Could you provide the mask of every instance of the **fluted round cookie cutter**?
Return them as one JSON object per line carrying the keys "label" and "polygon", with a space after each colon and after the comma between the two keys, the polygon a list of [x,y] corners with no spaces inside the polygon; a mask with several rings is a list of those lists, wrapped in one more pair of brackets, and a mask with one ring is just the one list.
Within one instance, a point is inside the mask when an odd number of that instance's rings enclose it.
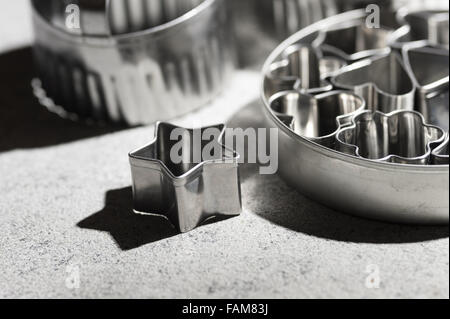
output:
{"label": "fluted round cookie cutter", "polygon": [[283,39],[291,35],[301,29],[328,17],[331,17],[340,13],[356,9],[361,9],[374,4],[380,7],[390,6],[396,0],[260,0],[256,2],[262,2],[264,10],[272,10],[275,24],[277,32]]}
{"label": "fluted round cookie cutter", "polygon": [[[364,217],[394,222],[418,224],[449,224],[449,165],[410,165],[381,162],[350,155],[322,146],[296,133],[271,110],[265,85],[266,77],[264,76],[261,87],[267,126],[279,128],[279,172],[285,181],[307,196],[337,210]],[[263,74],[267,74],[274,62],[279,60],[286,48],[299,43],[304,43],[316,37],[320,31],[343,22],[365,18],[366,14],[364,10],[356,10],[325,19],[301,30],[289,38],[273,51],[264,65]]]}
{"label": "fluted round cookie cutter", "polygon": [[116,35],[104,36],[103,31],[96,27],[101,36],[73,34],[55,26],[47,19],[41,10],[43,1],[32,0],[35,32],[35,58],[42,87],[48,98],[52,99],[56,105],[61,105],[68,114],[100,121],[124,123],[131,125],[145,124],[170,119],[192,111],[206,104],[220,92],[230,75],[233,65],[234,53],[225,0],[201,0],[195,8],[176,18],[160,25],[140,31]]}

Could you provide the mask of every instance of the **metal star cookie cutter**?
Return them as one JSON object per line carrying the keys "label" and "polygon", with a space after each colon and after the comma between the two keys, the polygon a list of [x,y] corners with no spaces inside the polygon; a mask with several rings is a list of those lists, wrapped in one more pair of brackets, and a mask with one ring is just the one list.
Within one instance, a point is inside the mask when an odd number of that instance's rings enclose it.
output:
{"label": "metal star cookie cutter", "polygon": [[331,78],[331,81],[335,87],[346,90],[350,90],[363,97],[366,101],[368,109],[385,113],[389,113],[398,110],[414,110],[415,98],[415,86],[399,55],[395,51],[385,55],[377,56],[359,61],[341,69],[336,75]]}
{"label": "metal star cookie cutter", "polygon": [[309,44],[296,44],[287,48],[282,55],[281,60],[273,63],[269,71],[266,75],[267,80],[265,89],[269,97],[278,91],[297,90],[309,94],[314,94],[332,90],[332,85],[325,79],[331,74],[345,66],[346,62],[338,57],[324,56],[321,50]]}
{"label": "metal star cookie cutter", "polygon": [[[415,44],[405,45],[403,49],[403,58],[406,67],[417,89],[416,96],[416,108],[422,113],[429,124],[434,110],[431,108],[435,107],[431,101],[435,96],[449,91],[449,55],[448,50],[429,46],[420,42]],[[447,118],[448,116],[448,103],[447,105]]]}
{"label": "metal star cookie cutter", "polygon": [[[241,211],[241,196],[238,166],[239,155],[235,152],[228,149],[221,143],[225,130],[225,125],[220,125],[196,129],[186,129],[166,123],[159,122],[156,127],[155,139],[149,144],[129,154],[132,175],[133,187],[134,211],[140,214],[161,215],[165,217],[181,232],[187,232],[195,228],[208,219],[219,216],[238,216]],[[204,137],[199,146],[196,137]],[[174,157],[178,156],[177,162]]]}
{"label": "metal star cookie cutter", "polygon": [[449,136],[448,131],[446,135],[445,141],[434,150],[432,154],[432,163],[435,165],[449,165]]}
{"label": "metal star cookie cutter", "polygon": [[333,91],[324,93],[317,95],[304,94],[296,91],[285,91],[274,95],[270,100],[270,106],[273,112],[292,130],[297,134],[319,144],[330,148],[334,148],[335,138],[336,133],[344,126],[350,124],[350,120],[352,116],[365,110],[365,103],[363,99],[352,92],[346,91]]}
{"label": "metal star cookie cutter", "polygon": [[378,112],[365,111],[353,117],[351,125],[340,130],[336,136],[337,141],[336,145],[338,151],[351,155],[371,160],[399,164],[422,165],[426,165],[430,164],[432,150],[445,140],[445,133],[441,128],[426,124],[424,118],[420,113],[413,111],[396,111],[389,114]]}

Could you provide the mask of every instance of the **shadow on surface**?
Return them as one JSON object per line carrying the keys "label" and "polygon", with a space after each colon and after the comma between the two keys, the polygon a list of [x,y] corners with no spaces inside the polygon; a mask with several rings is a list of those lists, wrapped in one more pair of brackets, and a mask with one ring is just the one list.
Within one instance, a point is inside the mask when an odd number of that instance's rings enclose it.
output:
{"label": "shadow on surface", "polygon": [[5,53],[0,53],[0,152],[23,148],[36,148],[60,144],[117,131],[120,127],[105,127],[95,126],[63,119],[57,115],[50,112],[38,103],[32,92],[31,81],[34,76],[34,69],[31,48],[24,48]]}
{"label": "shadow on surface", "polygon": [[109,232],[119,246],[123,250],[130,250],[150,243],[155,242],[177,235],[177,232],[165,218],[156,216],[147,216],[139,215],[133,212],[132,191],[131,187],[114,190],[107,192],[105,200],[105,206],[103,210],[96,213],[77,224],[77,226],[84,229],[89,229]]}
{"label": "shadow on surface", "polygon": [[[108,232],[114,239],[118,245],[122,250],[131,250],[145,245],[172,237],[180,234],[175,229],[168,220],[163,217],[147,215],[141,215],[134,213],[133,209],[132,188],[128,187],[126,188],[108,191],[106,195],[104,209],[79,222],[77,226],[83,229],[88,229]],[[203,226],[229,219],[229,216],[219,216],[207,220],[200,226]]]}
{"label": "shadow on surface", "polygon": [[[449,237],[449,227],[416,226],[400,225],[375,221],[343,214],[328,208],[305,197],[287,185],[277,175],[259,175],[258,165],[244,164],[241,168],[241,176],[243,184],[243,198],[246,208],[261,217],[273,223],[294,231],[321,238],[338,241],[361,243],[388,244],[401,243],[412,243],[445,238]],[[262,106],[260,101],[254,101],[235,114],[227,123],[227,127],[257,128],[264,127],[264,116],[262,112]],[[245,182],[248,182],[251,187],[247,186]]]}

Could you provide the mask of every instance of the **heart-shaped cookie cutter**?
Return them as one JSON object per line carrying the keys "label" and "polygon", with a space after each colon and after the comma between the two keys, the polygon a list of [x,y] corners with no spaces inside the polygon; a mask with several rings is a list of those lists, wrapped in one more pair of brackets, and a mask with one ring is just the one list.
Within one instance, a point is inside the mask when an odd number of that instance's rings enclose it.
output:
{"label": "heart-shaped cookie cutter", "polygon": [[415,98],[415,87],[408,72],[405,67],[400,55],[395,52],[391,52],[388,54],[374,57],[359,61],[343,68],[335,75],[330,79],[334,86],[338,88],[353,91],[364,98],[367,104],[368,109],[388,113],[398,110],[414,110]]}

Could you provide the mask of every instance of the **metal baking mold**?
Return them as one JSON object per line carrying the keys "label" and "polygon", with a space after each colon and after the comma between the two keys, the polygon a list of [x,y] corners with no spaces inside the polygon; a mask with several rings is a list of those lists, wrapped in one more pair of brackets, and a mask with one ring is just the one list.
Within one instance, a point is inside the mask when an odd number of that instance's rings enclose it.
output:
{"label": "metal baking mold", "polygon": [[326,77],[340,69],[347,64],[342,60],[335,57],[324,57],[320,49],[310,45],[301,44],[297,44],[287,48],[283,53],[281,60],[273,63],[266,75],[266,94],[271,95],[279,91],[296,90],[309,94],[314,94],[332,90],[332,85],[326,79]]}
{"label": "metal baking mold", "polygon": [[[449,165],[408,165],[371,160],[343,153],[316,143],[296,133],[290,126],[290,122],[272,110],[270,103],[272,97],[267,90],[267,73],[275,62],[280,61],[286,48],[299,43],[312,44],[321,30],[338,27],[344,23],[363,20],[367,14],[363,9],[338,15],[318,22],[297,32],[278,46],[270,55],[264,64],[261,85],[261,93],[267,127],[279,129],[279,174],[287,183],[308,197],[336,210],[363,217],[386,221],[413,224],[440,225],[449,225]],[[408,100],[414,101],[414,94]]]}
{"label": "metal baking mold", "polygon": [[171,21],[187,13],[201,4],[205,0],[136,0],[132,1],[126,0],[112,1],[108,1],[109,5],[108,10],[108,18],[112,34],[122,34],[152,28]]}
{"label": "metal baking mold", "polygon": [[339,6],[339,1],[331,0],[306,0],[302,1],[296,0],[262,0],[262,2],[272,2],[272,6],[267,7],[272,10],[276,26],[277,31],[280,37],[284,38],[311,24],[324,18],[329,17],[342,12]]}
{"label": "metal baking mold", "polygon": [[285,91],[275,94],[269,101],[271,109],[287,125],[297,134],[326,147],[334,148],[335,140],[335,136],[341,127],[350,124],[350,119],[355,113],[362,112],[365,108],[365,102],[358,96],[353,93],[344,91],[333,91],[315,95],[304,94],[297,91]]}
{"label": "metal baking mold", "polygon": [[[117,5],[120,1],[116,1],[98,0],[94,1],[84,0],[48,0],[46,1],[42,1],[37,8],[42,17],[53,26],[65,32],[81,35],[100,36],[109,35],[111,34],[109,30],[110,24],[107,17],[107,7],[110,5]],[[72,14],[74,19],[76,19],[76,15],[79,15],[79,21],[77,21],[78,26],[67,27],[67,22],[69,21],[75,24],[75,20],[68,20],[68,13]]]}
{"label": "metal baking mold", "polygon": [[47,95],[68,112],[76,114],[82,118],[91,118],[95,120],[125,123],[131,125],[145,124],[176,117],[192,111],[206,104],[218,94],[227,82],[233,68],[233,46],[225,0],[205,0],[192,10],[176,19],[153,28],[138,32],[105,37],[97,36],[82,36],[69,33],[55,27],[40,14],[43,1],[32,0],[35,32],[35,44],[34,51],[38,73]]}
{"label": "metal baking mold", "polygon": [[[181,128],[167,123],[157,123],[156,128],[155,139],[148,145],[129,154],[133,184],[134,210],[140,214],[155,214],[164,216],[181,232],[186,232],[195,228],[208,219],[217,216],[235,216],[241,213],[241,197],[238,164],[239,155],[223,146],[221,142],[225,129],[224,125],[212,126],[194,130]],[[180,163],[175,163],[170,155],[177,143],[183,143],[183,148],[181,152],[183,159]],[[206,133],[210,139],[202,141],[200,153],[196,154],[197,145],[193,137],[197,134],[202,138]],[[209,153],[204,150],[213,144]],[[173,132],[177,136],[171,136]],[[215,134],[220,131],[220,135]],[[196,156],[200,157],[197,161]]]}
{"label": "metal baking mold", "polygon": [[418,165],[426,165],[431,163],[431,154],[434,148],[444,141],[445,133],[442,129],[426,124],[424,118],[420,113],[413,111],[398,111],[388,114],[377,112],[366,111],[354,116],[351,120],[351,125],[340,130],[336,135],[337,143],[337,150],[341,152],[371,160],[401,164]]}
{"label": "metal baking mold", "polygon": [[[152,28],[171,21],[187,13],[202,3],[205,0],[134,0],[130,1],[126,0],[116,0],[112,1],[108,0],[48,0],[39,6],[39,10],[43,17],[54,26],[62,30],[74,33],[90,36],[103,36],[129,33]],[[67,13],[66,9],[71,5],[77,5],[80,16],[80,29],[67,29],[66,25]]]}
{"label": "metal baking mold", "polygon": [[388,43],[394,29],[382,26],[379,28],[369,28],[364,20],[358,21],[350,21],[335,28],[329,28],[320,32],[313,45],[320,47],[324,52],[332,54],[339,57],[348,62],[354,62],[361,59],[376,55],[389,53]]}
{"label": "metal baking mold", "polygon": [[[436,96],[444,92],[448,92],[449,88],[449,51],[441,48],[435,48],[419,43],[412,45],[405,45],[403,49],[403,58],[406,67],[417,89],[416,98],[416,107],[419,112],[423,114],[429,124],[432,118],[431,114],[435,113],[435,110],[431,110],[434,104],[429,102]],[[448,116],[448,103],[447,105],[447,118]]]}
{"label": "metal baking mold", "polygon": [[448,131],[446,135],[445,141],[434,150],[432,154],[432,160],[433,164],[438,165],[449,165],[449,136]]}
{"label": "metal baking mold", "polygon": [[414,110],[415,94],[415,87],[401,59],[400,55],[394,52],[388,54],[374,57],[359,61],[341,69],[338,74],[331,78],[331,81],[335,87],[353,91],[364,98],[369,109],[373,111],[380,111],[385,113],[389,113],[398,110]]}

